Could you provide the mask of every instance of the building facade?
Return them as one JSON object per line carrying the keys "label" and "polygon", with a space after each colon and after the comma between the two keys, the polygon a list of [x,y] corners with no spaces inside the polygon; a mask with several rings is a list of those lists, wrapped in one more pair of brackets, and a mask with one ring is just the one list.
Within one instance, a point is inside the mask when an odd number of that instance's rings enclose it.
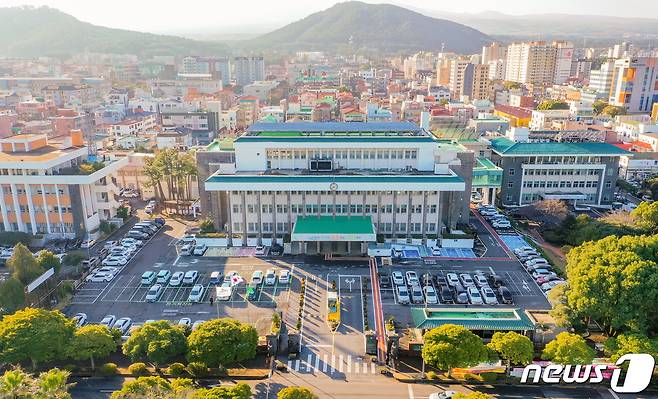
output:
{"label": "building facade", "polygon": [[[375,241],[377,236],[397,241],[437,239],[445,231],[456,227],[457,223],[467,223],[474,157],[472,152],[456,150],[454,146],[443,146],[426,131],[411,123],[258,123],[251,126],[245,134],[235,140],[229,156],[214,156],[206,153],[221,152],[218,147],[201,153],[208,161],[197,157],[201,177],[208,176],[200,191],[202,210],[212,218],[217,228],[227,232],[233,245],[247,245],[248,240],[290,243],[290,251],[294,253],[323,253],[346,252],[365,253],[368,243]],[[209,164],[214,159],[225,159],[224,163]]]}
{"label": "building facade", "polygon": [[258,81],[264,80],[265,76],[265,66],[263,57],[249,56],[251,57],[234,57],[234,76],[236,84],[243,86]]}
{"label": "building facade", "polygon": [[541,41],[535,42],[516,42],[509,45],[508,49],[505,76],[505,80],[519,83],[543,85],[553,83],[555,75],[556,57],[557,52],[555,47],[551,44]]}
{"label": "building facade", "polygon": [[652,57],[635,57],[616,60],[615,63],[609,100],[609,104],[617,106],[625,107],[628,113],[651,112],[653,104],[658,102],[658,58]]}

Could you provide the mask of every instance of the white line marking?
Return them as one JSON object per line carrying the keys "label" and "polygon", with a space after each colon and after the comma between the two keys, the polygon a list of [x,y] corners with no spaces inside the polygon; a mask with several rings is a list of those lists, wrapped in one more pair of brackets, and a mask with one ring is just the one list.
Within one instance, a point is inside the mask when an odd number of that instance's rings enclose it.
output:
{"label": "white line marking", "polygon": [[616,399],[620,399],[620,398],[612,389],[608,388],[609,393]]}
{"label": "white line marking", "polygon": [[322,372],[325,373],[326,373],[328,364],[328,358],[326,354],[323,357],[323,363]]}
{"label": "white line marking", "polygon": [[311,362],[312,358],[312,354],[308,354],[306,365],[306,369],[307,371],[312,370],[312,366]]}
{"label": "white line marking", "polygon": [[319,355],[316,355],[315,360],[314,372],[315,372],[319,371],[319,362],[320,360]]}
{"label": "white line marking", "polygon": [[337,370],[341,373],[343,372],[344,364],[344,362],[343,355],[340,355],[339,358],[339,370]]}
{"label": "white line marking", "polygon": [[351,355],[348,355],[347,360],[347,373],[351,373],[351,365],[352,367],[351,359]]}
{"label": "white line marking", "polygon": [[299,371],[300,364],[300,360],[298,359],[296,360],[295,361],[295,365],[294,369],[295,371]]}
{"label": "white line marking", "polygon": [[412,386],[411,384],[407,384],[408,390],[408,395],[409,399],[415,399]]}
{"label": "white line marking", "polygon": [[371,373],[374,374],[375,374],[376,370],[375,364],[373,363],[371,363]]}
{"label": "white line marking", "polygon": [[355,363],[354,368],[354,372],[358,374],[359,372],[360,374],[360,363],[356,362]]}
{"label": "white line marking", "polygon": [[288,363],[287,367],[289,368],[287,369],[292,369],[292,360],[289,360]]}
{"label": "white line marking", "polygon": [[336,359],[335,355],[332,355],[331,364],[331,373],[334,373],[335,371],[335,361]]}

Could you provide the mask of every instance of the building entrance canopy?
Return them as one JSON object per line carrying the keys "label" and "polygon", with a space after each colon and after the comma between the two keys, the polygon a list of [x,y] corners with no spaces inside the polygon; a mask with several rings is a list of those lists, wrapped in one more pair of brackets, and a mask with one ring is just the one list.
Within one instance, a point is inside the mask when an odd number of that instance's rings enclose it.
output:
{"label": "building entrance canopy", "polygon": [[376,242],[376,233],[370,216],[307,216],[305,217],[297,217],[291,237],[291,241],[309,241],[313,242],[322,241],[355,241],[360,242],[369,241]]}

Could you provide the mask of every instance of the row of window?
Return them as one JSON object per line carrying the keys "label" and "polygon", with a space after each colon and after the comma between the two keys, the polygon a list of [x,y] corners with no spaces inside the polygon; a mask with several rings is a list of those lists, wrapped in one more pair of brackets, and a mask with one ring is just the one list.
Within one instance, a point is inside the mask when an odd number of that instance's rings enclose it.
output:
{"label": "row of window", "polygon": [[[70,207],[63,207],[59,208],[58,206],[49,207],[45,208],[39,205],[35,205],[33,208],[35,213],[42,213],[47,209],[48,212],[57,212],[57,213],[61,210],[62,213],[73,213],[72,208]],[[29,212],[29,207],[26,205],[20,205],[19,210],[21,213],[25,213]],[[15,208],[7,203],[6,210],[8,212],[14,212]]]}
{"label": "row of window", "polygon": [[[533,181],[526,181],[522,184],[524,188],[598,188],[598,181]],[[610,182],[606,182],[606,188],[610,188]]]}
{"label": "row of window", "polygon": [[336,149],[308,150],[268,149],[266,152],[267,160],[282,159],[307,159],[321,159],[325,160],[340,159],[417,159],[418,152],[414,149],[368,149],[364,150],[358,149]]}
{"label": "row of window", "polygon": [[530,156],[523,158],[523,163],[528,164],[584,164],[601,163],[601,156]]}
{"label": "row of window", "polygon": [[[331,191],[246,191],[245,194],[248,195],[255,195],[259,193],[263,196],[276,194],[277,195],[286,195],[288,192],[292,195],[301,195],[305,193],[307,195],[332,195],[335,193]],[[337,191],[336,194],[339,195],[363,195],[364,193],[367,195],[375,196],[379,194],[383,196],[388,195],[393,195],[394,191]],[[422,195],[426,192],[420,191],[412,191],[411,194],[414,195]],[[398,195],[407,195],[410,193],[407,191],[397,191]]]}
{"label": "row of window", "polygon": [[[52,223],[49,230],[53,233],[73,233],[73,224],[69,223],[58,223],[56,224]],[[48,233],[48,228],[47,224],[37,223],[36,228],[37,233],[44,234]],[[20,231],[18,223],[14,222],[15,223],[9,223],[9,231]],[[31,223],[25,223],[25,231],[32,232],[32,227]],[[5,231],[3,223],[0,223],[0,231]]]}
{"label": "row of window", "polygon": [[[571,175],[584,175],[597,176],[601,174],[602,169],[564,169],[560,170],[550,169],[524,169],[523,174],[527,176],[537,175],[538,176],[547,176],[560,175],[564,176]],[[509,169],[509,175],[514,175],[515,169]],[[612,169],[609,170],[612,171]]]}
{"label": "row of window", "polygon": [[[46,195],[59,193],[60,195],[64,195],[64,189],[62,188],[55,190],[54,186],[50,187],[44,186],[44,190],[41,190],[41,188],[32,191],[32,195],[36,194],[40,195],[45,193]],[[11,186],[3,185],[2,190],[3,194],[9,195],[12,194]],[[16,186],[16,194],[25,194],[27,193],[24,186]]]}
{"label": "row of window", "polygon": [[[377,228],[377,223],[374,223],[375,229],[380,232],[389,233],[393,233],[393,227],[395,224],[395,232],[403,233],[407,233],[407,223],[381,223],[381,229]],[[422,223],[409,223],[409,232],[414,233],[418,233],[422,232]],[[270,233],[274,231],[274,223],[270,222],[261,223],[263,233]],[[282,222],[276,222],[276,232],[281,233],[288,233],[287,225],[289,224]],[[258,223],[254,222],[249,222],[247,225],[247,233],[254,233],[258,232]],[[426,232],[430,233],[436,231],[436,223],[426,223]],[[233,225],[233,232],[241,232],[243,224],[236,221]]]}
{"label": "row of window", "polygon": [[[332,204],[305,204],[306,213],[314,214],[319,213],[351,213],[356,214],[367,213],[365,214],[377,213],[378,209],[380,213],[394,213],[393,205],[390,204],[379,207],[375,204],[336,204],[335,206]],[[423,205],[414,205],[409,208],[405,203],[394,208],[396,213],[406,214],[409,210],[412,213],[422,213]],[[303,213],[304,205],[298,204],[290,204],[290,212],[299,214]],[[261,213],[273,213],[274,206],[270,204],[261,204]],[[288,213],[289,207],[284,204],[277,204],[276,209],[277,213]],[[437,204],[426,205],[426,212],[433,214],[437,213]],[[244,208],[242,204],[233,204],[232,209],[234,213],[242,213]],[[258,207],[254,204],[247,204],[247,213],[253,214],[257,212]]]}

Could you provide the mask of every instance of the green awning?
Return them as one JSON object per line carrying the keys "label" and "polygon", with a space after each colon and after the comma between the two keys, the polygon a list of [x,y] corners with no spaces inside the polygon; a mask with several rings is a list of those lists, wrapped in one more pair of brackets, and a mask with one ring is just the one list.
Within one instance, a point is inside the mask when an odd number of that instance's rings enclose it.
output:
{"label": "green awning", "polygon": [[530,318],[522,309],[514,308],[431,308],[427,309],[421,308],[411,308],[411,314],[416,328],[423,329],[432,329],[447,324],[461,325],[471,330],[490,331],[529,331],[535,329],[535,324]]}
{"label": "green awning", "polygon": [[376,241],[376,233],[370,216],[312,216],[300,217],[298,216],[296,220],[291,238],[292,241]]}

